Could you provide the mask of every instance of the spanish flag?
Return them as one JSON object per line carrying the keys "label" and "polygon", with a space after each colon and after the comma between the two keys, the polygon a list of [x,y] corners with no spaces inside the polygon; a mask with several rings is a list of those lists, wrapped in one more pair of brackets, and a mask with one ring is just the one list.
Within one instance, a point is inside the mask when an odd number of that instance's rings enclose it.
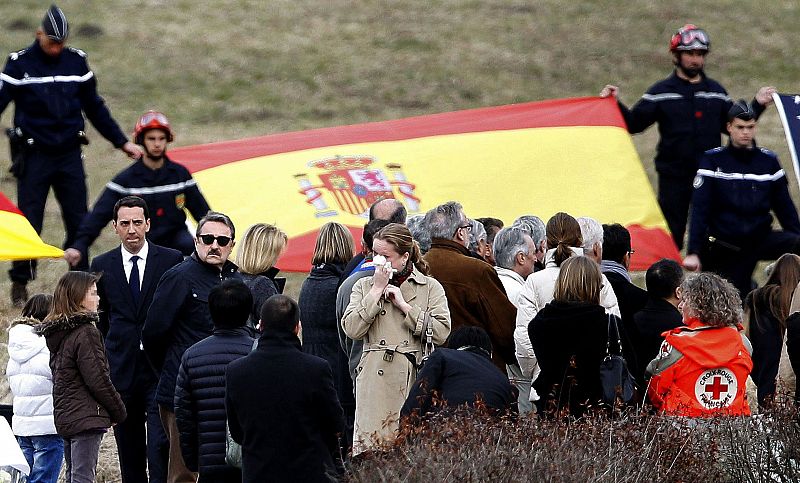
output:
{"label": "spanish flag", "polygon": [[21,211],[0,191],[0,241],[0,260],[7,261],[43,258],[59,258],[63,256],[63,250],[44,243],[25,217]]}
{"label": "spanish flag", "polygon": [[680,259],[614,99],[572,98],[459,111],[380,122],[301,131],[174,149],[170,156],[190,168],[213,209],[229,214],[241,232],[255,222],[274,223],[289,234],[288,250],[276,266],[285,271],[308,271],[318,230],[327,221],[336,221],[348,226],[358,242],[371,203],[390,196],[404,202],[410,215],[424,212],[448,200],[459,201],[470,218],[492,216],[509,223],[522,214],[534,214],[545,221],[557,211],[592,217],[603,223],[621,223],[630,230],[635,251],[631,268],[641,271],[662,257]]}

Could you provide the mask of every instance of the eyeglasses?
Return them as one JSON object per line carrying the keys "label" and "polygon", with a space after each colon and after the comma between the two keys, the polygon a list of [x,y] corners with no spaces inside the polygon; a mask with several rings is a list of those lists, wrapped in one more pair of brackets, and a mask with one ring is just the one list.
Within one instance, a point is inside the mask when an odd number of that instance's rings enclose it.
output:
{"label": "eyeglasses", "polygon": [[227,236],[215,236],[211,234],[205,234],[197,236],[204,245],[211,245],[214,243],[215,239],[220,247],[224,247],[228,245],[232,240],[232,238]]}
{"label": "eyeglasses", "polygon": [[466,229],[471,232],[472,226],[470,223],[467,223],[467,224],[456,227],[458,228],[455,231],[456,234],[460,229]]}

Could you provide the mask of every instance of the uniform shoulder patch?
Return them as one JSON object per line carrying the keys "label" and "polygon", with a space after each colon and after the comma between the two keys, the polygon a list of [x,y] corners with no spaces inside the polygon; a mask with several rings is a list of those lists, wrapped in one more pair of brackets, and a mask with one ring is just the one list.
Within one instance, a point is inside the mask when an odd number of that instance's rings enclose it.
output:
{"label": "uniform shoulder patch", "polygon": [[22,49],[22,50],[14,52],[9,53],[9,59],[12,60],[17,60],[20,56],[25,54],[27,51],[27,49]]}
{"label": "uniform shoulder patch", "polygon": [[771,157],[773,157],[777,158],[777,157],[776,153],[766,148],[760,147],[759,148],[759,149],[762,153]]}

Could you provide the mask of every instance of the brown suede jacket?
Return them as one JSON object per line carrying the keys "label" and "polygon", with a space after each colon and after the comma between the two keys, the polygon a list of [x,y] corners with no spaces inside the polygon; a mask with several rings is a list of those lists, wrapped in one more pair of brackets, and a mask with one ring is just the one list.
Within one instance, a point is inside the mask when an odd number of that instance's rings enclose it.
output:
{"label": "brown suede jacket", "polygon": [[110,380],[109,369],[101,334],[95,325],[98,319],[97,313],[85,313],[63,318],[46,321],[36,327],[35,332],[45,337],[50,353],[50,366],[53,376],[53,397],[55,426],[58,434],[64,437],[70,437],[85,431],[102,431],[126,418],[126,411],[121,399]]}
{"label": "brown suede jacket", "polygon": [[509,300],[495,270],[490,264],[470,256],[466,247],[454,241],[438,238],[434,238],[430,249],[424,257],[430,268],[430,275],[443,285],[452,321],[451,332],[462,326],[478,326],[484,328],[490,336],[492,347],[492,360],[504,373],[506,364],[517,364],[513,336],[515,327],[516,309]]}

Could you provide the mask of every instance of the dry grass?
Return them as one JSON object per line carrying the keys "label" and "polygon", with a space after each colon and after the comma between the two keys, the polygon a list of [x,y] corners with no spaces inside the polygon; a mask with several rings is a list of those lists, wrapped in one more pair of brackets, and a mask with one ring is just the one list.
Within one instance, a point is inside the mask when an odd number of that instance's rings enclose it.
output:
{"label": "dry grass", "polygon": [[[800,7],[792,0],[753,3],[712,0],[699,5],[696,1],[661,2],[610,0],[584,1],[460,0],[376,2],[256,0],[151,0],[87,2],[62,0],[59,4],[72,22],[72,44],[90,53],[89,62],[98,77],[100,91],[125,131],[130,131],[136,115],[152,107],[168,113],[177,131],[177,146],[276,132],[388,119],[437,112],[549,98],[595,95],[605,82],[621,85],[622,99],[631,104],[653,82],[671,70],[665,46],[673,29],[690,20],[709,30],[713,41],[708,71],[737,97],[751,97],[760,85],[773,84],[783,91],[796,91],[800,70],[800,58],[794,55],[796,26],[800,20]],[[27,47],[47,5],[39,0],[0,2],[0,52]],[[129,162],[90,128],[91,145],[86,150],[87,181],[92,202],[110,177]],[[777,116],[773,111],[762,117],[760,143],[776,150],[788,168],[789,158]],[[30,285],[31,292],[49,291],[66,268],[62,261],[45,261],[40,264],[39,278]],[[58,246],[64,238],[58,209],[52,197],[48,202],[43,239]],[[634,140],[651,181],[655,181],[652,158],[657,135],[653,129]],[[8,299],[9,282],[0,281],[0,315],[13,315]],[[95,243],[94,253],[105,251],[116,243],[110,230]],[[0,190],[16,200],[15,182],[3,177]],[[288,292],[297,296],[302,275],[291,276]],[[11,125],[13,107],[0,116],[0,128]],[[0,171],[8,165],[5,148],[0,145]],[[5,366],[5,352],[0,346],[0,368]],[[0,400],[7,398],[1,381]]]}

